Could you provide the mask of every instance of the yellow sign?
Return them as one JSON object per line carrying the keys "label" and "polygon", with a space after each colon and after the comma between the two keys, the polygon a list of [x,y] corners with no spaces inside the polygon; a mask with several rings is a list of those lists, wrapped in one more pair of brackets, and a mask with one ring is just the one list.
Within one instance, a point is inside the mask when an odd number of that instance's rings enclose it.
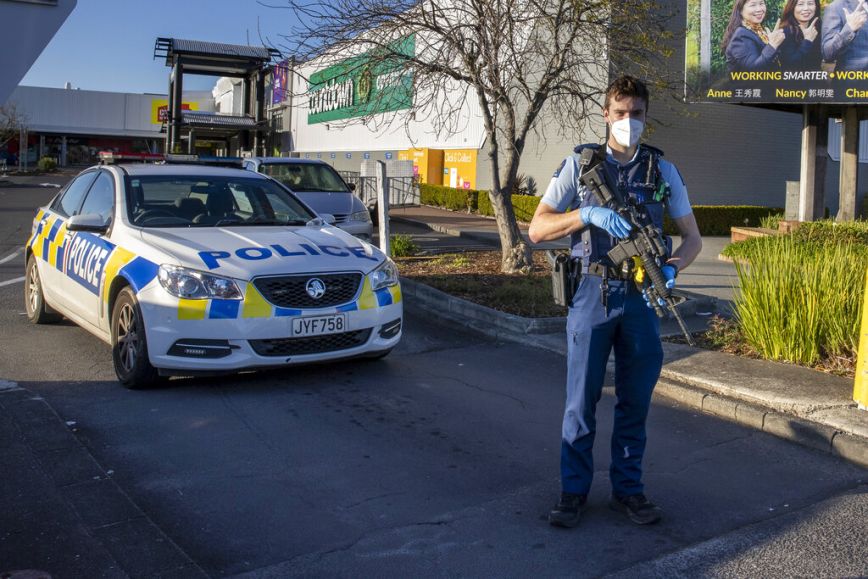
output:
{"label": "yellow sign", "polygon": [[412,160],[414,164],[414,175],[418,178],[421,183],[425,183],[438,185],[442,184],[443,151],[435,149],[422,148],[420,149],[411,149],[398,152],[398,160]]}
{"label": "yellow sign", "polygon": [[[151,109],[151,123],[159,125],[167,121],[168,119],[168,100],[164,99],[153,99]],[[182,110],[198,110],[198,102],[182,102]]]}
{"label": "yellow sign", "polygon": [[443,184],[454,188],[473,189],[478,187],[477,178],[477,149],[444,150],[443,167]]}
{"label": "yellow sign", "polygon": [[868,410],[868,271],[866,271],[866,287],[864,296],[859,345],[855,375],[854,399],[862,409]]}

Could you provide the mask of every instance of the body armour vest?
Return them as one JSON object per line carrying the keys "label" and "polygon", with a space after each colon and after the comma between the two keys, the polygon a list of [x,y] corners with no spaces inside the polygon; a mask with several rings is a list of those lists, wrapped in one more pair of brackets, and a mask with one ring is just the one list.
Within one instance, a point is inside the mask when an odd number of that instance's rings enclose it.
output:
{"label": "body armour vest", "polygon": [[[641,143],[637,153],[631,161],[625,165],[619,165],[607,159],[603,163],[610,184],[617,186],[624,200],[631,198],[647,214],[649,221],[662,230],[665,205],[668,199],[669,189],[668,184],[663,182],[658,165],[658,159],[664,154],[658,149]],[[571,234],[571,253],[573,257],[580,258],[584,267],[593,262],[598,262],[614,266],[607,257],[607,252],[617,243],[617,239],[611,236],[603,230],[590,225]],[[600,202],[589,192],[585,193],[578,207],[593,206],[601,206]],[[582,150],[588,148],[600,149],[600,144],[586,144],[577,146],[573,152],[578,164]],[[578,182],[579,191],[584,190],[584,186]],[[672,242],[667,237],[667,246]]]}

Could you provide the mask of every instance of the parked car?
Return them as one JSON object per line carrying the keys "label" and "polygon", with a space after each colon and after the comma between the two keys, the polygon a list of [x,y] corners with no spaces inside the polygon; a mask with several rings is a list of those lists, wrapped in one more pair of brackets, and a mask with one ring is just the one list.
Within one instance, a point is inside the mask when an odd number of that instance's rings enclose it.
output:
{"label": "parked car", "polygon": [[61,314],[110,344],[118,381],[129,387],[145,387],[161,375],[209,373],[360,357],[383,357],[401,340],[402,298],[395,264],[376,248],[325,222],[278,182],[247,170],[191,165],[134,165],[95,166],[80,173],[46,206],[38,210],[26,248],[25,302],[27,315],[33,323],[51,322]]}
{"label": "parked car", "polygon": [[331,166],[319,160],[315,160],[281,157],[255,157],[244,160],[243,167],[272,177],[287,186],[301,199],[316,212],[334,215],[336,226],[367,241],[371,241],[373,232],[370,210],[353,191],[353,186],[347,184]]}

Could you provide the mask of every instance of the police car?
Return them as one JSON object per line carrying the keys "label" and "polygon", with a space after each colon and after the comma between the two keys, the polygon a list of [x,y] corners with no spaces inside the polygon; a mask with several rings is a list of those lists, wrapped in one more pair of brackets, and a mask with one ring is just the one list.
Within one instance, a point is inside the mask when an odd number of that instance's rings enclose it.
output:
{"label": "police car", "polygon": [[382,357],[399,343],[402,327],[402,298],[396,265],[376,248],[331,225],[330,215],[317,215],[277,181],[248,170],[192,165],[134,164],[92,167],[73,178],[48,205],[38,210],[26,248],[25,302],[28,319],[37,324],[53,321],[61,314],[112,345],[113,365],[120,382],[129,387],[144,387],[165,375],[185,375],[278,366],[355,357]]}

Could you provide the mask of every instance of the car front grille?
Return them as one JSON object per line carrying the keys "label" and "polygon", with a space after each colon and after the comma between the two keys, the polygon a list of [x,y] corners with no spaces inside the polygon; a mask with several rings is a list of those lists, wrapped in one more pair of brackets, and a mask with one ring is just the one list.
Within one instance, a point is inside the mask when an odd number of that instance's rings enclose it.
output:
{"label": "car front grille", "polygon": [[343,223],[349,220],[349,215],[347,214],[333,214],[335,218],[335,222],[336,224]]}
{"label": "car front grille", "polygon": [[367,342],[373,329],[366,329],[334,334],[312,337],[286,338],[255,340],[250,340],[251,346],[259,356],[292,356],[340,351],[363,345]]}
{"label": "car front grille", "polygon": [[[265,277],[254,279],[253,284],[267,300],[278,307],[293,308],[317,308],[332,307],[352,301],[358,293],[363,275],[357,272],[336,274],[308,274],[288,276]],[[318,299],[311,297],[306,290],[307,283],[314,278],[321,280],[325,287],[325,293]]]}

